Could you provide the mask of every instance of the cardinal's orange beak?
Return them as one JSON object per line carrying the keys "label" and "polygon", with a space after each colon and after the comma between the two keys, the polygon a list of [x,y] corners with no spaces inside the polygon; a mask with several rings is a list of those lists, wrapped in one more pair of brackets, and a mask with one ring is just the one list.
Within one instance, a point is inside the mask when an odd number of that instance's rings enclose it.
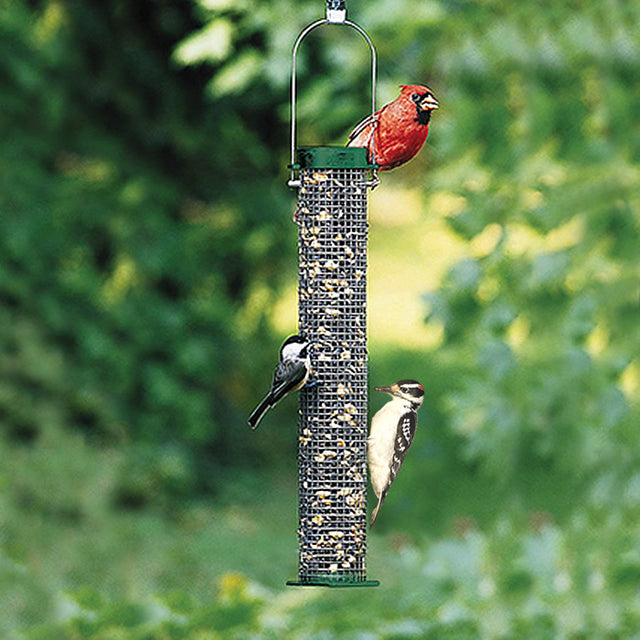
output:
{"label": "cardinal's orange beak", "polygon": [[434,110],[439,108],[439,104],[435,97],[431,94],[429,94],[420,101],[419,105],[422,110]]}

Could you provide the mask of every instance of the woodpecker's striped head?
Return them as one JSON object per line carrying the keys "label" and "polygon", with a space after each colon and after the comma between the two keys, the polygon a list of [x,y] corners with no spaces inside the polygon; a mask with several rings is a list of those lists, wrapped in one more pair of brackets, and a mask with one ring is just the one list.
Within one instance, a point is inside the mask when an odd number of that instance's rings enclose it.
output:
{"label": "woodpecker's striped head", "polygon": [[393,397],[411,403],[416,410],[421,406],[424,398],[424,387],[418,381],[410,379],[403,379],[389,386],[375,387],[375,390],[387,393]]}

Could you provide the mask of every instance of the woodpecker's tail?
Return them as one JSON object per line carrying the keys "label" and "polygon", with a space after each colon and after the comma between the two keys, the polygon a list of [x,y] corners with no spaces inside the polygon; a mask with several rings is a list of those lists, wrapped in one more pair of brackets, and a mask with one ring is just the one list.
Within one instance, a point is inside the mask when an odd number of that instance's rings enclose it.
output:
{"label": "woodpecker's tail", "polygon": [[272,396],[270,392],[251,414],[248,419],[248,423],[254,431],[258,427],[259,423],[263,417],[266,412],[272,407]]}
{"label": "woodpecker's tail", "polygon": [[386,491],[383,491],[379,497],[378,502],[372,513],[370,524],[370,528],[373,526],[377,518],[378,514],[383,502],[386,497]]}

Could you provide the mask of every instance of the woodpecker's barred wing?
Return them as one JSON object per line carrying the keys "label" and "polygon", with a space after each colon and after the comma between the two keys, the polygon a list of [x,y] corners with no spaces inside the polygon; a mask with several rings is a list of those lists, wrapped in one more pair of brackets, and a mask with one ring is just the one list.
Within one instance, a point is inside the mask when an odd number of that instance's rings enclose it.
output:
{"label": "woodpecker's barred wing", "polygon": [[387,488],[393,483],[404,460],[406,454],[413,440],[415,434],[417,423],[417,413],[414,411],[409,411],[402,416],[399,422],[394,445],[394,450],[391,465],[389,479]]}
{"label": "woodpecker's barred wing", "polygon": [[303,360],[295,359],[289,359],[278,363],[274,375],[271,394],[271,405],[277,403],[283,396],[292,391],[299,389],[305,382],[308,374],[308,370]]}

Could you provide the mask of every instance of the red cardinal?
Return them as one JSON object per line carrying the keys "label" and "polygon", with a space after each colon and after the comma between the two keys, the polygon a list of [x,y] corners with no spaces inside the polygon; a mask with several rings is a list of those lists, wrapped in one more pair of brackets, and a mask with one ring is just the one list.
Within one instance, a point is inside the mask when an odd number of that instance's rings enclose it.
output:
{"label": "red cardinal", "polygon": [[362,121],[349,134],[348,147],[364,147],[368,149],[369,161],[378,164],[380,171],[393,169],[411,160],[424,144],[428,134],[431,112],[439,107],[438,102],[429,88],[418,85],[401,85],[401,93],[396,99]]}

